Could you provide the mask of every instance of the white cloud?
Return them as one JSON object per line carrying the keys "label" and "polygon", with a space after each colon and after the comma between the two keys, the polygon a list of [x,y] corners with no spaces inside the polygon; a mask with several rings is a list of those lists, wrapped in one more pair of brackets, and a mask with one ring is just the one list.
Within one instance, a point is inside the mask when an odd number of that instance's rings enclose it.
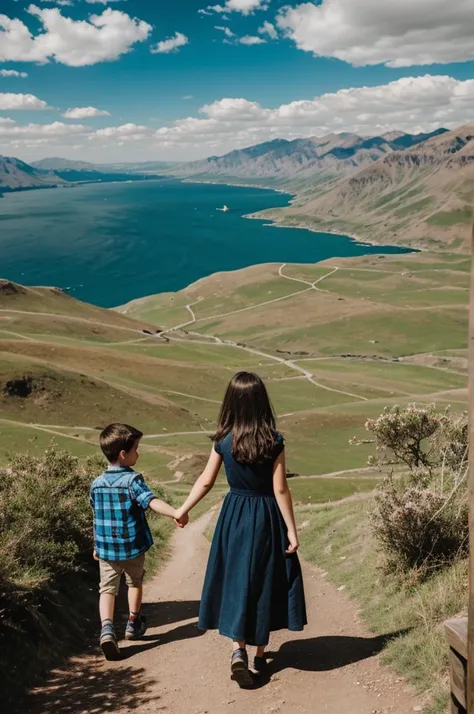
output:
{"label": "white cloud", "polygon": [[127,1],[125,0],[85,0],[86,3],[91,4],[98,4],[107,5],[110,3]]}
{"label": "white cloud", "polygon": [[191,100],[195,97],[192,95],[185,95],[181,98],[184,100]]}
{"label": "white cloud", "polygon": [[52,5],[50,4],[55,4],[59,6],[73,6],[74,4],[72,0],[41,0],[39,1],[43,4],[47,4]]}
{"label": "white cloud", "polygon": [[138,125],[132,123],[128,123],[120,126],[108,127],[97,130],[92,134],[91,134],[89,138],[118,138],[122,140],[135,140],[144,138],[149,131],[149,130],[146,126]]}
{"label": "white cloud", "polygon": [[62,15],[58,8],[48,8],[42,9],[30,4],[28,12],[39,19],[43,26],[43,32],[33,36],[27,26],[20,19],[12,19],[5,15],[0,15],[0,61],[23,61],[44,63],[54,58],[57,62],[76,67],[92,65],[104,61],[117,59],[121,55],[130,51],[134,44],[146,40],[153,28],[148,23],[131,17],[123,12],[106,8],[101,15],[91,15],[88,21],[75,21]]}
{"label": "white cloud", "polygon": [[216,29],[223,32],[228,38],[232,38],[236,36],[235,34],[229,27],[225,26],[215,26],[215,30]]}
{"label": "white cloud", "polygon": [[227,0],[225,5],[210,5],[205,9],[198,10],[198,14],[209,15],[213,12],[221,14],[229,12],[239,12],[244,15],[252,14],[257,10],[267,10],[270,0]]}
{"label": "white cloud", "polygon": [[49,124],[38,124],[32,123],[25,125],[19,125],[11,121],[6,125],[2,123],[0,126],[0,137],[5,138],[34,140],[38,139],[53,140],[57,138],[62,137],[81,134],[87,131],[86,127],[79,125],[66,124],[61,122],[56,122]]}
{"label": "white cloud", "polygon": [[90,107],[83,107],[71,108],[65,111],[62,116],[69,119],[85,119],[95,117],[110,116],[110,113],[104,110],[100,110],[94,107],[88,106]]}
{"label": "white cloud", "polygon": [[337,92],[324,94],[312,100],[295,101],[270,110],[243,98],[226,98],[201,107],[200,112],[205,118],[187,117],[157,131],[155,137],[160,145],[176,150],[198,145],[201,156],[218,151],[223,152],[278,137],[291,139],[304,136],[323,135],[332,132],[350,131],[366,135],[375,135],[396,129],[412,132],[430,131],[441,126],[449,128],[471,121],[474,114],[474,80],[457,80],[451,77],[426,75],[421,77],[407,77],[381,86],[342,89]]}
{"label": "white cloud", "polygon": [[13,119],[6,117],[5,118],[1,117],[0,118],[0,126],[3,125],[11,125],[15,124],[15,121]]}
{"label": "white cloud", "polygon": [[258,33],[263,35],[266,34],[269,38],[274,40],[278,39],[278,33],[274,25],[270,21],[265,21],[262,26],[258,29]]}
{"label": "white cloud", "polygon": [[1,69],[0,72],[0,76],[3,77],[27,78],[28,74],[25,72],[20,72],[16,70],[11,70]]}
{"label": "white cloud", "polygon": [[266,43],[266,40],[258,36],[253,36],[245,35],[247,36],[238,37],[229,27],[225,26],[215,26],[215,29],[222,31],[225,35],[227,39],[223,39],[223,43],[233,45],[240,44],[249,46],[253,45],[257,45]]}
{"label": "white cloud", "polygon": [[245,45],[250,46],[254,45],[265,44],[266,40],[261,37],[257,36],[253,36],[247,35],[240,38],[239,39],[239,43]]}
{"label": "white cloud", "polygon": [[189,43],[189,40],[187,36],[180,32],[176,32],[175,35],[163,41],[158,42],[157,44],[151,48],[151,52],[155,54],[158,53],[169,53],[175,51]]}
{"label": "white cloud", "polygon": [[0,93],[0,110],[40,110],[47,109],[47,104],[46,102],[31,94],[11,93]]}
{"label": "white cloud", "polygon": [[357,66],[384,64],[390,67],[402,67],[474,60],[474,2],[470,0],[370,0],[323,0],[318,6],[310,1],[296,6],[282,8],[277,19],[277,24],[296,44],[298,48],[313,53],[318,56],[333,57]]}

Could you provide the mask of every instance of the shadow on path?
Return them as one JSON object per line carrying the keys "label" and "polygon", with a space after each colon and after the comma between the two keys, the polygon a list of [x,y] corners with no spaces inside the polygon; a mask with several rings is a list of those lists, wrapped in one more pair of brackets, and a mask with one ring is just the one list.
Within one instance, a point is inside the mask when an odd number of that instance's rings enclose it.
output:
{"label": "shadow on path", "polygon": [[151,701],[155,702],[154,711],[159,711],[159,697],[151,692],[157,680],[149,678],[143,668],[124,667],[105,669],[100,669],[96,660],[76,660],[73,670],[55,672],[44,689],[32,694],[25,703],[25,710],[30,714],[43,714],[48,711],[57,714],[103,714],[116,711],[118,707],[126,711],[132,711]]}
{"label": "shadow on path", "polygon": [[[153,702],[153,711],[160,711],[159,695],[155,694],[157,681],[148,676],[146,668],[117,663],[104,666],[100,652],[95,642],[88,651],[89,657],[75,658],[69,661],[67,668],[53,672],[44,686],[31,693],[17,713],[40,714],[51,712],[58,714],[104,714],[118,710],[133,711],[148,703]],[[142,610],[146,617],[150,628],[193,619],[195,621],[180,625],[158,635],[146,635],[140,640],[128,646],[121,646],[122,656],[121,661],[127,660],[137,654],[171,642],[184,640],[205,634],[197,628],[195,619],[199,606],[199,601],[172,601],[145,604]],[[124,634],[119,613],[116,624],[118,637]],[[122,619],[126,618],[126,614],[122,612]]]}
{"label": "shadow on path", "polygon": [[165,633],[156,635],[146,635],[132,645],[125,647],[121,650],[122,654],[121,660],[125,660],[130,658],[137,654],[153,649],[158,646],[162,646],[169,643],[201,636],[206,633],[198,629],[196,621],[188,624],[177,627]]}
{"label": "shadow on path", "polygon": [[395,632],[370,638],[346,636],[324,636],[306,639],[292,640],[283,644],[277,652],[268,651],[267,655],[268,667],[266,672],[258,680],[258,686],[266,686],[274,675],[288,668],[312,672],[319,672],[335,670],[377,655],[386,647],[389,642],[405,634],[406,630]]}
{"label": "shadow on path", "polygon": [[176,601],[149,603],[143,603],[141,610],[142,614],[146,617],[149,627],[159,627],[164,625],[188,620],[197,618],[199,610],[200,601],[188,600]]}

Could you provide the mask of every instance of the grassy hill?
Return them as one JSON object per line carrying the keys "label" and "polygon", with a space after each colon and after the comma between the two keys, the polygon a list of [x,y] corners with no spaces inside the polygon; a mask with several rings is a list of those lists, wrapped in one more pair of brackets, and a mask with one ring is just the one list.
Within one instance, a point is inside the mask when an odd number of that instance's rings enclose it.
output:
{"label": "grassy hill", "polygon": [[[373,256],[351,260],[333,260],[315,265],[265,265],[206,278],[175,294],[151,296],[110,311],[81,303],[53,288],[26,288],[3,280],[0,287],[0,462],[6,462],[9,453],[26,448],[38,453],[53,439],[80,456],[97,450],[97,429],[115,420],[131,422],[146,432],[142,452],[142,469],[180,494],[197,474],[210,447],[209,441],[225,386],[235,370],[256,370],[267,382],[288,446],[288,466],[292,472],[316,478],[294,481],[295,497],[302,502],[334,499],[372,488],[377,474],[357,471],[365,466],[370,446],[355,448],[348,444],[352,435],[363,436],[366,417],[376,415],[388,404],[433,401],[462,411],[466,404],[467,368],[467,317],[469,260],[467,256],[418,254],[407,256]],[[337,472],[331,480],[317,477]]]}

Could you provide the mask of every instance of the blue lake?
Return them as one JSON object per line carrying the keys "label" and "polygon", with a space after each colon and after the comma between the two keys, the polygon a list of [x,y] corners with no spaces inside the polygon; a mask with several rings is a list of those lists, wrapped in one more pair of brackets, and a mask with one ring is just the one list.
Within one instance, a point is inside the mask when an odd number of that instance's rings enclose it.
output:
{"label": "blue lake", "polygon": [[[221,185],[183,183],[167,179],[130,183],[91,184],[68,189],[39,190],[9,194],[0,199],[0,276],[27,285],[53,285],[66,289],[75,297],[105,307],[120,305],[134,298],[154,293],[179,290],[198,279],[218,271],[236,269],[259,263],[274,262],[312,263],[332,257],[347,257],[373,253],[405,253],[401,248],[361,245],[347,237],[290,228],[282,229],[270,227],[266,221],[244,219],[243,215],[268,208],[287,205],[291,197],[274,191]],[[232,209],[226,213],[215,210],[225,204]]]}

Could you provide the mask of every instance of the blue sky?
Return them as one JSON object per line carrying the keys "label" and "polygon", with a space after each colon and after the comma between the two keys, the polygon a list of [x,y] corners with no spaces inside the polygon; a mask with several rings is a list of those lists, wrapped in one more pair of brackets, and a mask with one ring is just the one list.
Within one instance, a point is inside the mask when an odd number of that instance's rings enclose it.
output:
{"label": "blue sky", "polygon": [[376,134],[391,129],[418,131],[474,121],[474,2],[470,0],[325,0],[302,3],[295,0],[227,0],[210,7],[201,0],[54,0],[49,1],[2,0],[0,13],[0,152],[30,160],[50,155],[105,161],[137,161],[151,159],[195,159],[281,136],[288,138],[352,130],[365,134]]}

